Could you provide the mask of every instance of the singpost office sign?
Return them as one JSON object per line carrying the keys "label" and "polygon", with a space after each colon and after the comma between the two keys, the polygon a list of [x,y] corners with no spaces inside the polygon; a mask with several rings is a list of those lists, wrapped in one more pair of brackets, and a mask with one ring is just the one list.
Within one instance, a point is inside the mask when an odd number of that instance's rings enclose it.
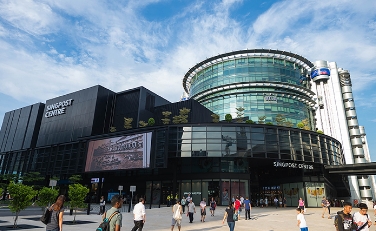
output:
{"label": "singpost office sign", "polygon": [[71,106],[73,102],[73,99],[70,99],[56,103],[48,105],[47,104],[45,116],[47,118],[55,116],[58,116],[66,113],[66,107]]}
{"label": "singpost office sign", "polygon": [[310,169],[313,169],[313,165],[301,164],[290,162],[273,162],[274,167],[278,167],[291,168]]}

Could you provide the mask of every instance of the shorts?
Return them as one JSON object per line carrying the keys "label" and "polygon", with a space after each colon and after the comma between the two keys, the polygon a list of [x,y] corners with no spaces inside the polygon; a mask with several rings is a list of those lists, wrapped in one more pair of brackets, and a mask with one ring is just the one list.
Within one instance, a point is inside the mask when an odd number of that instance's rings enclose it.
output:
{"label": "shorts", "polygon": [[176,226],[181,226],[181,219],[175,220],[173,217],[172,220],[171,226],[175,226],[176,223],[178,225]]}
{"label": "shorts", "polygon": [[206,215],[206,209],[202,209],[204,210],[201,209],[201,213],[202,216]]}
{"label": "shorts", "polygon": [[300,228],[301,231],[308,231],[308,227],[303,227],[305,228]]}
{"label": "shorts", "polygon": [[210,210],[215,210],[215,207],[210,207]]}

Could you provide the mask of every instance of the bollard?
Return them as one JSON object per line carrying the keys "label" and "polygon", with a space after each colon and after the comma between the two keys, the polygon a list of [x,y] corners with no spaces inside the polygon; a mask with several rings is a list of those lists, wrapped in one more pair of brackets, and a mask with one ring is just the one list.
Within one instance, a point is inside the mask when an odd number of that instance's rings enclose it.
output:
{"label": "bollard", "polygon": [[90,215],[90,203],[88,203],[87,214],[88,215]]}
{"label": "bollard", "polygon": [[73,208],[70,208],[70,215],[73,215]]}

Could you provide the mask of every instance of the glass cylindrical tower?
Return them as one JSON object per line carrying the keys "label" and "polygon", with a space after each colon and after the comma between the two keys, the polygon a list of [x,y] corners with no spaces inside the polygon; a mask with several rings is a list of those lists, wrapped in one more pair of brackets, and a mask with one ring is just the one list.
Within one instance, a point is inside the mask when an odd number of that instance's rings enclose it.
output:
{"label": "glass cylindrical tower", "polygon": [[236,115],[236,108],[240,107],[244,108],[244,116],[256,122],[261,117],[265,117],[264,122],[271,122],[276,123],[276,117],[279,113],[293,126],[307,118],[312,129],[312,110],[315,104],[313,98],[315,94],[310,89],[310,79],[307,74],[313,65],[310,61],[298,55],[288,52],[276,50],[255,49],[253,50],[241,50],[219,55],[205,60],[192,67],[186,74],[183,80],[183,86],[189,97],[198,101],[203,105],[215,113],[219,115],[221,120],[224,120],[226,114],[231,114],[234,118]]}

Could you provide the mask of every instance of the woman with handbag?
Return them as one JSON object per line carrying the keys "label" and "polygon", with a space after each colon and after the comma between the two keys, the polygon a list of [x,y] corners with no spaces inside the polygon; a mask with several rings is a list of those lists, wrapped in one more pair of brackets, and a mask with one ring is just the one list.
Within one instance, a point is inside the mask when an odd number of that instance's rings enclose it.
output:
{"label": "woman with handbag", "polygon": [[216,202],[212,196],[210,203],[210,208],[211,216],[214,216],[216,206]]}
{"label": "woman with handbag", "polygon": [[51,212],[50,220],[48,222],[46,227],[46,231],[62,231],[63,217],[64,210],[63,206],[65,201],[65,197],[64,195],[60,195],[57,199],[56,201],[49,209]]}
{"label": "woman with handbag", "polygon": [[100,210],[98,215],[101,215],[105,213],[105,206],[106,202],[105,201],[104,196],[101,196],[100,203]]}
{"label": "woman with handbag", "polygon": [[234,213],[233,203],[229,203],[229,206],[226,208],[223,220],[222,219],[222,224],[224,224],[226,217],[227,219],[227,223],[229,227],[229,229],[230,231],[234,231],[235,225],[234,215],[238,215]]}
{"label": "woman with handbag", "polygon": [[181,202],[180,202],[177,198],[176,203],[172,208],[172,212],[173,214],[171,226],[171,231],[173,231],[173,230],[176,224],[178,226],[178,230],[180,231],[181,229],[181,223],[183,211],[182,210]]}

